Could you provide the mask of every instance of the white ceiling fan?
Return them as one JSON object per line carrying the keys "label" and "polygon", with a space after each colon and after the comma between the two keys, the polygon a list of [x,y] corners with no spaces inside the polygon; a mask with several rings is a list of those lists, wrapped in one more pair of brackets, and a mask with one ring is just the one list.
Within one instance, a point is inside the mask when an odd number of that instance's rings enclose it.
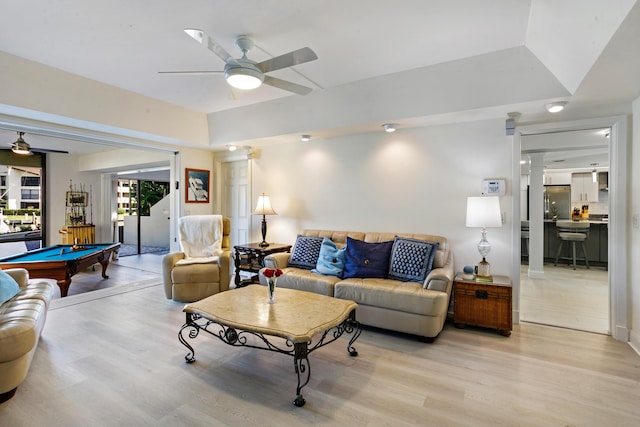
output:
{"label": "white ceiling fan", "polygon": [[33,153],[59,153],[68,154],[68,151],[40,148],[32,148],[23,138],[25,133],[18,131],[18,139],[11,144],[11,149],[13,153],[20,155],[33,155]]}
{"label": "white ceiling fan", "polygon": [[204,74],[223,73],[228,83],[233,87],[244,90],[249,90],[257,88],[263,83],[272,86],[298,94],[305,95],[311,92],[311,88],[291,82],[266,75],[266,73],[301,64],[318,59],[315,53],[311,48],[306,47],[257,63],[247,58],[247,53],[254,45],[253,41],[247,36],[240,36],[236,41],[236,45],[243,53],[241,58],[234,58],[221,46],[207,35],[203,30],[195,29],[184,29],[185,33],[217,55],[226,63],[223,71],[161,71],[162,74]]}

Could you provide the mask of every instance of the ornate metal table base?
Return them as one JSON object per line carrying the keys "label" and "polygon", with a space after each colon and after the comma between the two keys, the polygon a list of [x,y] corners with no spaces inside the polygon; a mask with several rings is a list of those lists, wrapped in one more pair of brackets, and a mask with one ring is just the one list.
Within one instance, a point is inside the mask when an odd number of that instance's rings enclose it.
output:
{"label": "ornate metal table base", "polygon": [[[306,342],[295,342],[283,339],[283,344],[278,345],[268,340],[268,335],[249,331],[236,329],[215,321],[207,319],[198,314],[192,313],[186,313],[186,322],[181,328],[178,335],[179,341],[189,350],[185,357],[186,363],[193,363],[195,359],[195,352],[182,333],[188,330],[188,338],[195,339],[201,330],[217,337],[228,345],[237,346],[243,346],[272,351],[293,356],[294,360],[294,366],[297,377],[296,399],[292,403],[299,407],[303,407],[306,402],[301,392],[302,388],[309,383],[311,371],[308,357],[311,352],[340,338],[344,333],[353,334],[347,345],[347,350],[350,356],[354,357],[359,355],[353,345],[362,332],[361,327],[355,318],[355,309],[343,322],[335,327],[325,331],[321,334],[319,339]],[[257,343],[251,342],[256,340],[247,340],[251,336],[256,337]]]}

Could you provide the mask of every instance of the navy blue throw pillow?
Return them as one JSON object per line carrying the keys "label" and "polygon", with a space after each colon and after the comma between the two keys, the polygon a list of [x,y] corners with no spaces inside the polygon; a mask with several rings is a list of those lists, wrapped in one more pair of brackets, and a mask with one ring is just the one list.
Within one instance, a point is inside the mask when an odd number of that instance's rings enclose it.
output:
{"label": "navy blue throw pillow", "polygon": [[292,253],[288,263],[288,266],[301,268],[310,270],[315,268],[318,260],[323,239],[323,237],[305,236],[299,235],[296,240]]}
{"label": "navy blue throw pillow", "polygon": [[345,256],[345,265],[341,276],[343,279],[350,278],[386,278],[389,266],[389,262],[393,241],[389,241],[377,243],[371,243],[347,237],[347,242]]}
{"label": "navy blue throw pillow", "polygon": [[431,270],[438,245],[437,243],[413,239],[396,237],[393,244],[389,266],[389,271],[388,278],[402,281],[423,282]]}

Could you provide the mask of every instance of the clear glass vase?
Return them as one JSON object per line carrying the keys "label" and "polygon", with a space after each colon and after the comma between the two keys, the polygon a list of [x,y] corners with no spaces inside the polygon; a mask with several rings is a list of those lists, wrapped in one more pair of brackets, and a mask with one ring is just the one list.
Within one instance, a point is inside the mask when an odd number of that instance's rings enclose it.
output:
{"label": "clear glass vase", "polygon": [[268,303],[271,303],[269,304],[275,303],[275,289],[276,287],[277,277],[271,277],[273,278],[268,278],[267,282],[268,296]]}

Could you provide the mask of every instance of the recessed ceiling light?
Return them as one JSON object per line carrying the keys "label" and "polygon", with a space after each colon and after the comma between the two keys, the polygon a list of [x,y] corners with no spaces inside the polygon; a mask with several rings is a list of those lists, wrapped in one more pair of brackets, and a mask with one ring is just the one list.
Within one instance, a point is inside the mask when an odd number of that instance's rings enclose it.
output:
{"label": "recessed ceiling light", "polygon": [[238,147],[235,145],[228,145],[227,147],[229,151],[236,151]]}
{"label": "recessed ceiling light", "polygon": [[552,102],[545,105],[546,110],[551,113],[556,113],[562,111],[567,103],[567,101],[558,101],[556,102]]}
{"label": "recessed ceiling light", "polygon": [[390,132],[394,132],[397,130],[396,125],[389,123],[385,124],[383,124],[382,127],[384,128],[385,132],[392,133]]}
{"label": "recessed ceiling light", "polygon": [[310,140],[311,139],[311,135],[305,134],[304,134],[300,136],[301,141],[304,141],[305,142]]}

